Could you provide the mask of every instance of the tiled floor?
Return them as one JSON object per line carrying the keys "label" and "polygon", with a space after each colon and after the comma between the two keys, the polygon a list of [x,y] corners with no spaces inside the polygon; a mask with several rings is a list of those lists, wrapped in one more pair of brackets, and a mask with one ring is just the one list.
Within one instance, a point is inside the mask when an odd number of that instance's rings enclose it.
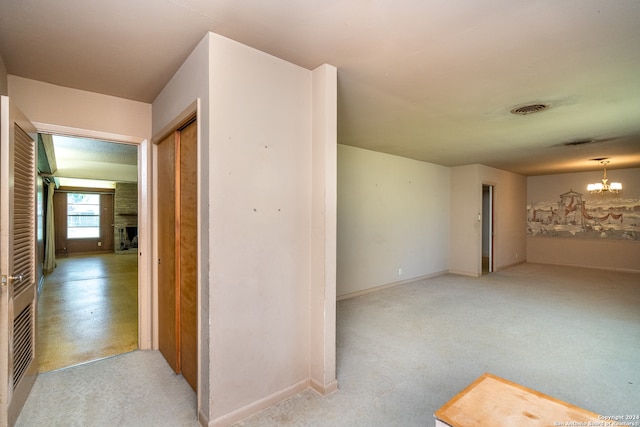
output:
{"label": "tiled floor", "polygon": [[58,259],[56,269],[46,277],[38,302],[38,359],[40,372],[45,372],[131,351],[137,349],[138,333],[138,304],[137,259],[136,254],[128,255],[105,254],[99,255],[78,256]]}

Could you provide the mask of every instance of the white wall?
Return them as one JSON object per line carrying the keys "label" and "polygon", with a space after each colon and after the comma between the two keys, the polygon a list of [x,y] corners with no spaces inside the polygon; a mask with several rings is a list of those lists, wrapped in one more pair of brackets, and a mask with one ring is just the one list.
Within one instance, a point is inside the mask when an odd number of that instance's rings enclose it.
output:
{"label": "white wall", "polygon": [[86,91],[59,86],[15,76],[8,75],[9,95],[15,103],[29,119],[37,125],[42,124],[58,126],[62,128],[83,129],[117,135],[149,138],[151,134],[151,105],[144,103]]}
{"label": "white wall", "polygon": [[494,240],[494,271],[525,261],[526,255],[526,177],[481,165],[470,165],[451,168],[451,226],[450,271],[454,273],[475,276],[481,275],[482,271],[481,259],[482,253],[482,221],[477,218],[482,212],[482,184],[494,185]]}
{"label": "white wall", "polygon": [[[335,178],[335,162],[332,158],[331,143],[335,152],[336,70],[332,67],[324,67],[312,72],[210,32],[153,104],[155,136],[196,98],[200,99],[199,131],[201,196],[208,199],[201,210],[202,239],[208,246],[201,261],[201,329],[203,333],[200,368],[209,370],[201,386],[200,419],[212,425],[228,425],[312,385],[323,392],[335,388],[335,320],[324,318],[335,311],[335,283],[331,269],[332,247],[331,228],[336,216],[331,212],[332,172]],[[325,253],[322,280],[312,280],[312,251]],[[311,356],[311,348],[322,350],[323,354]],[[321,151],[322,159],[313,159]]]}
{"label": "white wall", "polygon": [[211,339],[212,368],[216,371],[211,378],[214,422],[224,423],[234,421],[235,412],[251,412],[250,407],[261,400],[277,399],[280,392],[284,398],[288,389],[308,386],[309,370],[309,307],[311,188],[311,72],[222,37],[214,37],[212,50],[211,147],[210,157],[211,203],[211,323],[213,329]]}
{"label": "white wall", "polygon": [[[539,263],[634,271],[640,271],[640,240],[617,240],[586,238],[527,236],[527,261]],[[583,194],[583,199],[588,207],[603,201],[612,206],[637,206],[640,211],[640,168],[607,170],[607,174],[610,182],[617,181],[623,183],[623,191],[618,194],[590,194],[585,190],[588,183],[600,182],[603,174],[601,170],[588,172],[527,177],[527,201],[529,205],[547,201],[559,201],[559,195],[572,190]],[[629,221],[636,222],[628,217],[624,219],[625,224],[633,227]]]}
{"label": "white wall", "polygon": [[494,185],[494,207],[493,211],[494,231],[494,267],[496,271],[526,261],[526,180],[525,176],[481,165],[478,168],[481,184],[489,184]]}
{"label": "white wall", "polygon": [[148,146],[151,136],[151,105],[106,95],[58,86],[42,82],[8,75],[8,93],[11,100],[34,124],[39,132],[79,136],[134,144],[138,146],[139,162],[138,175],[140,208],[138,212],[139,230],[139,248],[140,252],[138,273],[139,293],[139,346],[143,349],[151,349],[151,256],[151,243],[148,226],[151,222],[148,184],[150,177],[149,169],[150,153]]}
{"label": "white wall", "polygon": [[0,95],[8,95],[7,71],[5,65],[1,56],[0,57]]}
{"label": "white wall", "polygon": [[478,165],[451,167],[451,181],[450,190],[451,210],[449,260],[449,271],[456,273],[477,276],[481,274],[481,259],[482,223],[476,218],[481,210],[482,181],[479,177]]}
{"label": "white wall", "polygon": [[548,200],[559,200],[559,195],[568,191],[573,190],[583,194],[583,199],[588,203],[605,198],[612,201],[630,199],[640,199],[640,168],[632,168],[630,169],[607,169],[607,176],[610,182],[617,181],[623,185],[623,190],[617,194],[590,194],[587,190],[587,184],[591,183],[600,182],[603,176],[602,169],[586,172],[533,176],[527,178],[527,203]]}
{"label": "white wall", "polygon": [[338,219],[337,264],[337,295],[343,297],[381,286],[447,271],[449,260],[450,174],[448,168],[432,164],[339,144],[338,149]]}

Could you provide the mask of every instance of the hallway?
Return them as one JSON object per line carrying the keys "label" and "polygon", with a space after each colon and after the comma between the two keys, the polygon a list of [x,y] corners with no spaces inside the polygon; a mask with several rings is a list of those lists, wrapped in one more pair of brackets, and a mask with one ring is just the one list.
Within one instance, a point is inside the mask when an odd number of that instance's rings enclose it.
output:
{"label": "hallway", "polygon": [[137,257],[135,252],[129,255],[95,254],[56,259],[57,268],[46,276],[38,302],[38,359],[40,372],[46,372],[135,350],[138,346],[138,304]]}

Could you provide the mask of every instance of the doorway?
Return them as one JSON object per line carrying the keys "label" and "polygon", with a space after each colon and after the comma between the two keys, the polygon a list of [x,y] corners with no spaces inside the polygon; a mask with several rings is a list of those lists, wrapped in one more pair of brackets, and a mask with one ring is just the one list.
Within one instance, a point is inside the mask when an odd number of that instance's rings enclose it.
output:
{"label": "doorway", "polygon": [[[53,191],[55,222],[53,226],[43,222],[54,230],[56,267],[44,276],[39,302],[39,332],[38,357],[42,372],[53,370],[107,357],[141,348],[144,323],[140,308],[145,302],[141,278],[146,277],[142,254],[138,247],[139,236],[144,228],[144,222],[138,224],[138,212],[144,211],[137,178],[142,177],[142,185],[146,188],[145,177],[138,172],[144,162],[145,142],[117,141],[96,138],[93,132],[77,132],[82,136],[40,132],[41,152],[46,152],[53,167],[46,180],[54,183],[50,190],[45,187],[43,193]],[[42,245],[38,241],[38,262],[43,263]],[[54,142],[58,137],[62,142],[57,148]]]}
{"label": "doorway", "polygon": [[490,273],[494,271],[494,263],[493,232],[493,209],[494,187],[493,185],[487,185],[483,184],[482,189],[482,261],[482,274]]}
{"label": "doorway", "polygon": [[47,372],[129,352],[138,349],[138,336],[137,259],[136,255],[120,255],[113,253],[77,255],[57,259],[57,268],[46,276],[38,299],[38,363],[40,372]]}

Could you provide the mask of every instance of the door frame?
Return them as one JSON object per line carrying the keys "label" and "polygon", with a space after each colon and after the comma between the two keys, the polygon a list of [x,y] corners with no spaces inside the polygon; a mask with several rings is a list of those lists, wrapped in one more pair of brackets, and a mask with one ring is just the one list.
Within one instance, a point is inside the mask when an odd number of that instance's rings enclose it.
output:
{"label": "door frame", "polygon": [[151,263],[152,248],[150,231],[152,226],[150,204],[150,151],[148,138],[143,138],[94,130],[37,122],[32,122],[38,132],[43,133],[100,140],[117,143],[136,145],[138,149],[138,163],[137,167],[138,181],[138,324],[138,349],[143,350],[153,349],[153,335]]}
{"label": "door frame", "polygon": [[[493,211],[494,207],[494,200],[495,184],[483,183],[482,186],[482,217],[481,260],[484,255],[485,244],[488,245],[488,273],[492,273],[494,269],[494,215]],[[485,198],[484,191],[485,187],[488,188],[488,200],[485,206]],[[481,275],[484,274],[484,270],[481,266]],[[486,237],[485,234],[485,230],[487,230]]]}
{"label": "door frame", "polygon": [[[157,261],[159,257],[158,244],[158,193],[163,187],[157,166],[158,162],[157,153],[158,149],[157,145],[163,141],[167,136],[189,122],[195,117],[197,124],[197,160],[199,172],[202,157],[201,130],[202,123],[200,98],[197,98],[157,132],[153,134],[151,141],[151,150],[152,168],[151,181],[153,190],[151,199],[152,207],[152,227],[149,231],[152,235],[152,261],[150,266],[152,275],[152,286],[154,290],[152,298],[152,324],[153,328],[152,333],[154,350],[158,350],[159,333],[158,326],[158,266]],[[208,355],[206,347],[202,345],[203,326],[202,311],[203,294],[202,285],[202,272],[201,267],[203,262],[202,255],[201,241],[202,219],[201,215],[202,209],[202,197],[197,197],[197,220],[198,240],[197,263],[198,267],[196,280],[197,284],[197,338],[198,342],[197,357],[197,385],[196,396],[198,418],[202,420],[203,408],[201,400],[203,393],[208,393],[209,387],[209,380],[205,373],[209,370],[202,367],[208,363]],[[202,195],[202,185],[200,171],[197,177],[197,193]]]}

